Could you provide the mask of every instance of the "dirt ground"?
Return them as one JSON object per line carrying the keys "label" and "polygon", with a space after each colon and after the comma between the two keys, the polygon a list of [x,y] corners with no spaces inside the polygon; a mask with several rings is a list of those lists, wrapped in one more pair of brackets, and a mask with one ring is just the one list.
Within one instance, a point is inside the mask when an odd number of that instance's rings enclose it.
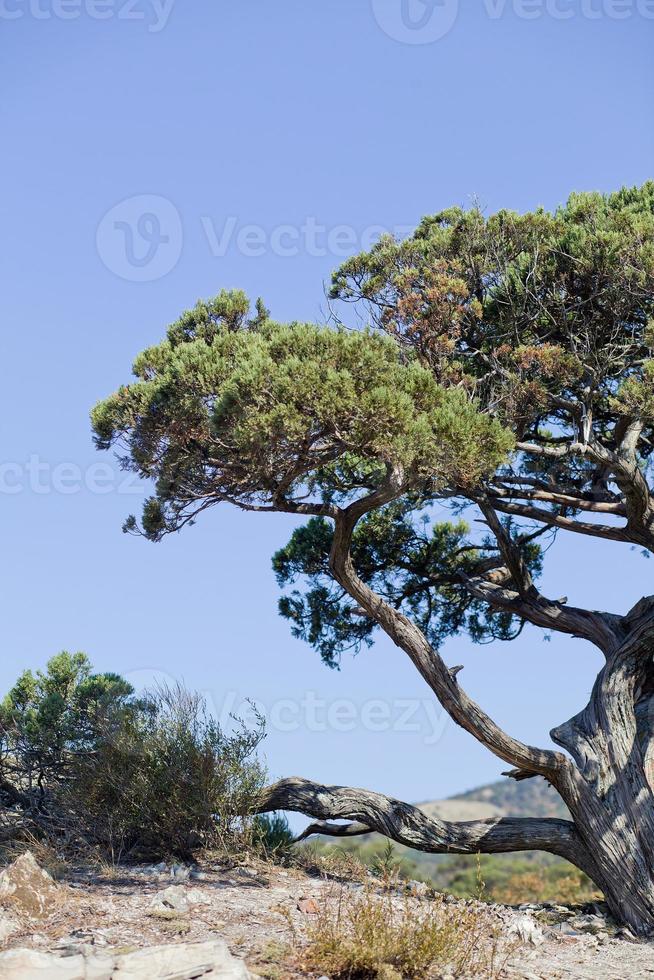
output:
{"label": "dirt ground", "polygon": [[[210,865],[194,869],[165,865],[108,870],[104,873],[82,869],[68,871],[60,878],[56,900],[49,903],[41,919],[22,915],[5,903],[13,930],[2,945],[2,949],[25,947],[63,954],[92,949],[128,950],[163,944],[224,938],[233,954],[244,959],[253,974],[283,980],[313,976],[297,967],[297,956],[305,940],[307,925],[323,903],[333,900],[339,889],[362,889],[360,882],[340,882],[300,871],[254,862],[240,866]],[[519,924],[512,954],[501,975],[512,980],[631,980],[654,977],[654,944],[632,942],[600,931],[600,936],[575,932],[568,924],[546,922],[539,910],[498,906],[490,910],[506,931]],[[417,903],[431,902],[429,893],[411,899]]]}

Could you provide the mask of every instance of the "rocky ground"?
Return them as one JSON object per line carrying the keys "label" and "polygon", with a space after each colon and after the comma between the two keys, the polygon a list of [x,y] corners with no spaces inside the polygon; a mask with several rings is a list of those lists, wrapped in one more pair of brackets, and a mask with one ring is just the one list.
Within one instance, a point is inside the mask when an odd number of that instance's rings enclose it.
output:
{"label": "rocky ground", "polygon": [[[366,886],[360,882],[344,882],[294,869],[246,861],[238,865],[212,864],[196,868],[165,864],[104,871],[84,869],[67,870],[56,884],[28,853],[0,874],[0,976],[5,980],[145,980],[156,977],[184,980],[202,976],[241,979],[258,976],[278,980],[294,980],[317,975],[301,971],[301,953],[308,925],[326,902],[334,901],[339,889],[358,891]],[[520,907],[484,906],[484,913],[496,922],[511,951],[500,976],[528,980],[616,980],[654,977],[654,944],[638,943],[626,934],[619,934],[601,906],[579,908],[528,905]],[[425,886],[414,884],[410,901],[421,907],[433,900]]]}

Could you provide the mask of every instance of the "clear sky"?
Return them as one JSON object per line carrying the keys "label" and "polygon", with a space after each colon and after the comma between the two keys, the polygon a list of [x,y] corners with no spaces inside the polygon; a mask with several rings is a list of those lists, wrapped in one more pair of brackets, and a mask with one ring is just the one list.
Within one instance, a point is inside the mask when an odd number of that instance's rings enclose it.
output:
{"label": "clear sky", "polygon": [[[141,504],[142,492],[92,447],[87,413],[94,402],[128,379],[132,357],[198,298],[234,286],[263,297],[276,318],[325,318],[324,284],[333,268],[379,227],[399,232],[429,212],[477,198],[486,209],[554,207],[572,190],[608,190],[652,177],[654,157],[654,1],[645,0],[354,0],[0,0],[2,135],[2,344],[0,512],[2,531],[1,690],[26,666],[38,667],[61,648],[86,650],[98,668],[118,670],[139,684],[154,676],[179,679],[205,692],[218,713],[235,709],[249,695],[271,715],[266,752],[271,772],[366,786],[411,800],[447,795],[496,777],[503,766],[442,716],[404,656],[384,641],[331,673],[278,617],[269,555],[289,537],[292,520],[217,508],[186,533],[156,545],[120,534],[121,521]],[[583,706],[600,660],[583,642],[554,637],[549,644],[529,628],[514,644],[477,647],[460,638],[444,650],[448,663],[465,663],[464,684],[513,734],[534,742]],[[551,551],[543,589],[579,604],[625,612],[650,586],[652,565],[627,547],[576,538]]]}

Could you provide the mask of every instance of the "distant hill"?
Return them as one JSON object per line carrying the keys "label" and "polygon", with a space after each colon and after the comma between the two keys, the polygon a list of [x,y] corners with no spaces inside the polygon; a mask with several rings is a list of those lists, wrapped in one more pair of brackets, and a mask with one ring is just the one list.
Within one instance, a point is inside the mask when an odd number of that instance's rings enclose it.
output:
{"label": "distant hill", "polygon": [[471,820],[505,816],[569,817],[567,809],[554,789],[542,777],[535,777],[517,782],[509,778],[488,784],[443,800],[428,801],[417,804],[426,814],[448,820]]}

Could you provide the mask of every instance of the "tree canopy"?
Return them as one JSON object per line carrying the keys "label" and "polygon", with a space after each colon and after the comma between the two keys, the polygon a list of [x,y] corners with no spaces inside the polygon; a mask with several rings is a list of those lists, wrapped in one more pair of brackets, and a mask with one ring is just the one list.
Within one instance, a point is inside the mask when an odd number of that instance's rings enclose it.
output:
{"label": "tree canopy", "polygon": [[[476,641],[514,637],[527,617],[523,601],[542,565],[538,539],[556,528],[650,547],[653,528],[644,475],[652,451],[654,345],[654,183],[608,195],[576,194],[556,212],[482,214],[479,210],[451,209],[425,219],[408,240],[383,239],[369,252],[352,258],[333,276],[332,297],[365,305],[370,326],[361,330],[273,322],[260,301],[252,318],[245,294],[225,291],[190,310],[169,328],[166,341],[139,354],[134,366],[135,380],[93,409],[93,424],[98,447],[122,446],[124,464],[156,484],[144,510],[141,530],[154,541],[194,520],[204,508],[225,500],[247,509],[289,511],[316,515],[273,559],[281,586],[304,580],[307,592],[291,591],[279,604],[297,634],[316,646],[327,663],[337,665],[341,651],[369,642],[376,622],[359,614],[328,568],[333,529],[326,519],[331,501],[341,505],[378,487],[389,469],[401,472],[398,491],[383,509],[366,515],[354,532],[353,545],[358,573],[390,602],[415,617],[434,644],[463,629]],[[465,520],[434,521],[434,501],[466,507],[480,502],[502,516],[499,528],[524,568],[518,583],[495,536],[472,535]],[[589,512],[610,517],[582,519]]]}

